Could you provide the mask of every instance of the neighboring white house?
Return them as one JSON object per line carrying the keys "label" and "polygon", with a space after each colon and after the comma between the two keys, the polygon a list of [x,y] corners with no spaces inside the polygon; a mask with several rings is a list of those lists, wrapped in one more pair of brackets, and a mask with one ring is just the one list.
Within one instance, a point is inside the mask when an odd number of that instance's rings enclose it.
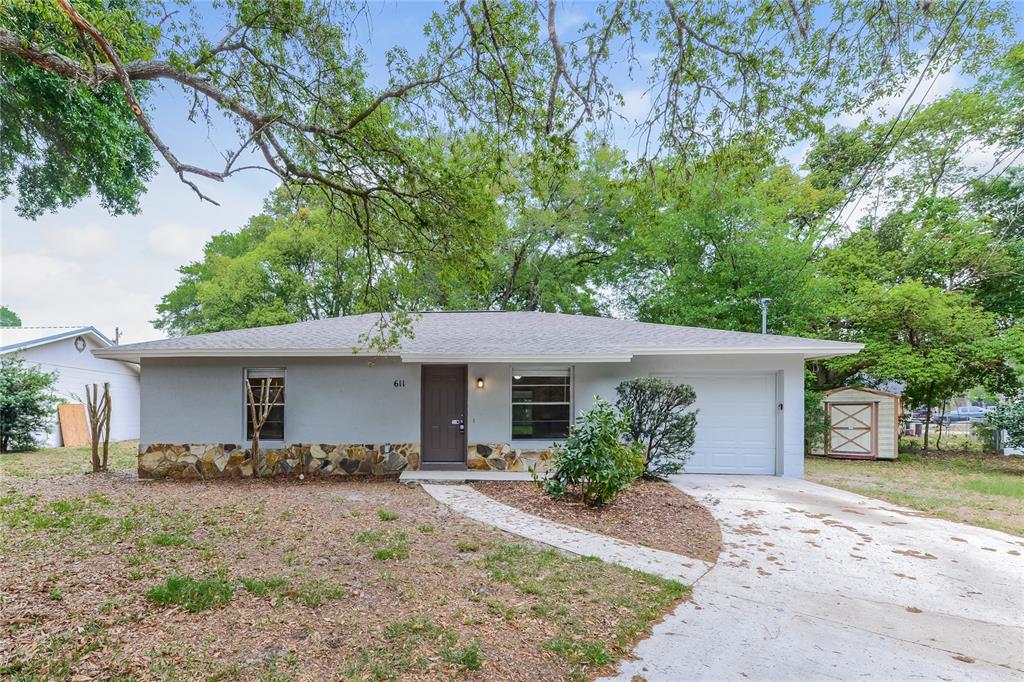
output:
{"label": "neighboring white house", "polygon": [[[115,347],[112,342],[92,326],[79,327],[0,327],[0,355],[19,352],[28,363],[58,374],[55,390],[65,403],[85,403],[85,384],[110,382],[111,395],[111,440],[128,440],[139,438],[139,406],[140,386],[138,365],[95,357],[91,351]],[[63,444],[55,415],[53,428],[45,444],[55,448]]]}
{"label": "neighboring white house", "polygon": [[392,352],[357,351],[381,317],[372,314],[175,338],[96,350],[95,356],[141,363],[142,405],[139,472],[141,476],[214,477],[252,475],[245,382],[270,380],[281,393],[262,432],[261,474],[387,473],[415,468],[521,470],[546,464],[551,444],[564,438],[576,415],[592,406],[596,394],[613,401],[618,383],[637,376],[656,376],[694,385],[698,412],[695,453],[685,470],[696,473],[770,474],[799,477],[803,474],[804,360],[859,352],[861,344],[665,325],[606,318],[532,312],[430,312],[413,316],[413,335]]}

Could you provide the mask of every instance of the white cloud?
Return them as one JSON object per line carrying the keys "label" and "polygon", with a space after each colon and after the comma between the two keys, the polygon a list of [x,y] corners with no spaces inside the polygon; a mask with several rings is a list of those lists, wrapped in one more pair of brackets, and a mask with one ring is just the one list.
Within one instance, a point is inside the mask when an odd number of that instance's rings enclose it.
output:
{"label": "white cloud", "polygon": [[622,93],[623,101],[623,105],[618,108],[618,112],[633,122],[644,120],[650,112],[650,104],[648,92],[646,88],[636,88],[627,90]]}
{"label": "white cloud", "polygon": [[174,222],[162,224],[151,230],[148,235],[147,240],[148,247],[155,255],[176,260],[182,263],[200,259],[202,255],[204,246],[213,233],[208,229],[181,223]]}
{"label": "white cloud", "polygon": [[162,336],[150,328],[148,320],[154,317],[153,295],[137,286],[126,286],[121,270],[100,268],[56,256],[22,252],[4,252],[3,257],[3,272],[0,282],[3,292],[3,302],[19,314],[26,325],[52,325],[91,324],[111,336],[116,325],[129,332],[124,340],[129,342],[145,340]]}
{"label": "white cloud", "polygon": [[81,227],[71,226],[61,226],[45,230],[45,241],[50,250],[57,255],[77,259],[92,259],[111,254],[116,248],[116,243],[112,232],[107,228],[97,223],[90,222]]}

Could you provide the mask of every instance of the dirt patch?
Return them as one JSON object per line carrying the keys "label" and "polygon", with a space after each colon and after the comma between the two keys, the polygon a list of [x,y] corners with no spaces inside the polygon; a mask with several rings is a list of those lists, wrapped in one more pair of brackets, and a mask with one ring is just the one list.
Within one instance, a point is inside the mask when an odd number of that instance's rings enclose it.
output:
{"label": "dirt patch", "polygon": [[712,514],[693,498],[669,483],[641,480],[635,482],[609,506],[602,508],[592,508],[577,502],[556,500],[545,494],[532,482],[478,482],[473,485],[478,491],[510,506],[545,518],[631,542],[711,562],[717,561],[721,543],[721,532]]}
{"label": "dirt patch", "polygon": [[[553,680],[607,675],[651,626],[688,594],[681,585],[592,560],[571,557],[454,515],[419,489],[381,480],[297,481],[139,482],[131,471],[34,479],[26,457],[17,477],[0,477],[0,674],[29,679],[451,679]],[[198,592],[180,601],[183,588]]]}

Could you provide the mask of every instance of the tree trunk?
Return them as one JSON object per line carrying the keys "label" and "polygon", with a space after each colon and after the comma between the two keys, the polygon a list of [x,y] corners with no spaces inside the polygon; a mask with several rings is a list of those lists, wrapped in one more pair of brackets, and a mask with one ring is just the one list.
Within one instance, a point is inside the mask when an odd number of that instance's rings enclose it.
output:
{"label": "tree trunk", "polygon": [[931,419],[932,413],[932,409],[929,405],[926,409],[926,415],[923,438],[923,444],[922,451],[926,451],[928,450]]}
{"label": "tree trunk", "polygon": [[[87,410],[89,419],[92,471],[96,473],[107,470],[109,447],[110,419],[111,410],[109,388],[109,383],[105,382],[103,386],[103,392],[101,397],[98,384],[85,385],[86,393]],[[99,450],[101,437],[103,441],[103,453],[101,459]]]}
{"label": "tree trunk", "polygon": [[945,402],[940,413],[940,420],[937,438],[936,439],[936,450],[941,452],[941,441],[945,425],[946,407]]}
{"label": "tree trunk", "polygon": [[245,381],[247,392],[252,425],[251,452],[254,478],[258,476],[259,464],[259,445],[260,433],[268,418],[274,403],[276,403],[284,387],[279,387],[273,399],[270,399],[270,389],[272,379],[268,378],[260,380],[258,401],[252,387],[252,382],[248,377]]}
{"label": "tree trunk", "polygon": [[110,431],[110,423],[112,406],[110,396],[110,386],[109,382],[104,382],[104,396],[105,410],[103,424],[104,435],[102,459],[102,471],[108,471],[108,462]]}
{"label": "tree trunk", "polygon": [[932,386],[930,384],[926,396],[926,420],[924,432],[923,451],[927,452],[929,445],[929,436],[932,412],[933,392]]}
{"label": "tree trunk", "polygon": [[99,423],[97,406],[96,404],[98,396],[98,385],[92,384],[92,394],[87,384],[86,386],[87,402],[89,414],[90,428],[91,461],[92,465],[92,472],[97,473],[101,470],[101,466],[98,449],[99,445]]}

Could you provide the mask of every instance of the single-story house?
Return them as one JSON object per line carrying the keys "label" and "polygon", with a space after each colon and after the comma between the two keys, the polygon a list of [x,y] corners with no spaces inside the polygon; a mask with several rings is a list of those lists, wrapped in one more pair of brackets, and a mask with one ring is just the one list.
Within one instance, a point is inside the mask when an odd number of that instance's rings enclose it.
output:
{"label": "single-story house", "polygon": [[261,474],[393,473],[405,469],[491,469],[519,471],[545,464],[551,444],[565,437],[576,414],[591,408],[596,395],[614,401],[617,383],[636,376],[656,376],[694,385],[699,411],[694,455],[685,469],[689,472],[803,476],[804,360],[856,353],[861,344],[687,327],[564,314],[483,311],[418,313],[412,317],[412,333],[393,351],[360,350],[382,316],[370,314],[167,339],[96,350],[96,357],[140,363],[142,382],[140,476],[208,477],[253,475],[248,449],[251,433],[245,381],[269,378],[284,389],[261,433]]}
{"label": "single-story house", "polygon": [[[57,374],[54,390],[65,403],[85,403],[85,385],[110,383],[111,406],[111,440],[129,440],[138,438],[140,421],[139,412],[140,381],[138,364],[117,359],[106,359],[93,355],[92,351],[114,348],[115,344],[93,326],[66,326],[0,327],[0,355],[19,353],[27,363]],[[63,445],[60,428],[55,415],[53,426],[49,433],[40,434],[40,439],[46,446],[57,447]]]}

